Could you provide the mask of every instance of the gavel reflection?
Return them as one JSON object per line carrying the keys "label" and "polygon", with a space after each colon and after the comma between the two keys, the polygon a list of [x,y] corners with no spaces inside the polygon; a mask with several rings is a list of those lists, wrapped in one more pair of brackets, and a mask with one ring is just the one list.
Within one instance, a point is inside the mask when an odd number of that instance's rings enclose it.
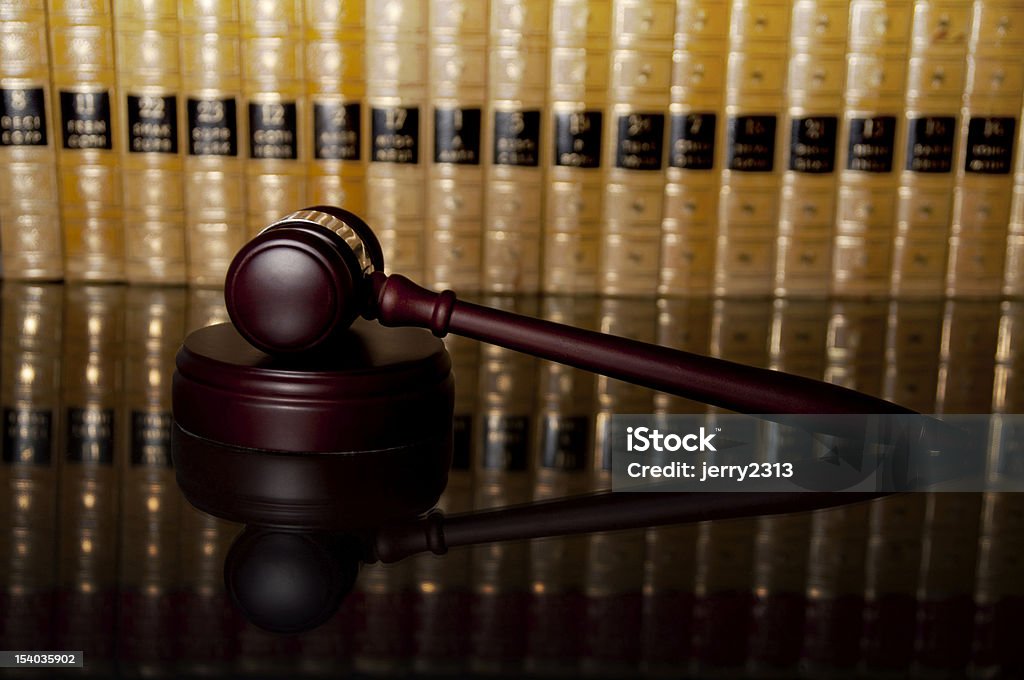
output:
{"label": "gavel reflection", "polygon": [[[227,555],[224,578],[231,597],[253,623],[272,631],[299,632],[326,622],[355,583],[360,562],[394,562],[424,551],[443,554],[450,548],[483,543],[810,510],[863,500],[879,494],[783,493],[601,493],[445,517],[433,509],[445,487],[452,454],[453,379],[450,359],[439,337],[453,333],[747,414],[910,414],[908,409],[840,386],[522,316],[458,300],[452,292],[433,293],[398,275],[384,275],[381,248],[369,227],[359,217],[338,208],[318,207],[299,211],[268,227],[237,254],[226,276],[225,297],[232,322],[192,332],[179,352],[173,386],[173,453],[178,482],[190,503],[210,514],[247,525]],[[830,434],[857,437],[857,419],[841,417],[819,423]]]}

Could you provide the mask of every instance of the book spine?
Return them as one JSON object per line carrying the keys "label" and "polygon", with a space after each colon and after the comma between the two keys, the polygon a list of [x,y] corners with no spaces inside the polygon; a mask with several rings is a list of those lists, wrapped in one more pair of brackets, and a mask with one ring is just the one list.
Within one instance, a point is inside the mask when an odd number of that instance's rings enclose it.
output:
{"label": "book spine", "polygon": [[483,168],[481,156],[482,131],[487,82],[488,3],[484,0],[429,0],[429,109],[433,117],[429,124],[426,147],[431,155],[427,176],[425,265],[427,285],[438,289],[449,288],[468,291],[481,289],[481,222],[483,215]]}
{"label": "book spine", "polygon": [[425,221],[426,151],[422,146],[427,119],[427,78],[428,50],[425,30],[428,8],[428,0],[401,0],[397,2],[367,0],[366,53],[367,96],[370,116],[370,147],[367,174],[367,219],[380,238],[388,271],[400,272],[416,280],[422,280],[425,266]]}
{"label": "book spine", "polygon": [[776,0],[733,0],[726,81],[725,121],[727,141],[722,148],[721,176],[713,290],[718,295],[762,294],[772,287],[778,221],[781,172],[779,114],[784,108],[788,62],[786,56],[791,11],[789,3]]}
{"label": "book spine", "polygon": [[831,291],[838,295],[884,295],[889,292],[892,267],[892,248],[898,180],[898,168],[902,167],[903,151],[897,144],[897,130],[904,101],[908,46],[913,4],[905,0],[852,0],[850,6],[843,116],[840,125],[839,175],[831,274]]}
{"label": "book spine", "polygon": [[118,436],[124,409],[121,402],[124,305],[124,290],[118,287],[84,286],[65,289],[62,382],[63,408],[62,457],[59,463],[59,511],[63,521],[58,539],[58,580],[61,588],[55,614],[58,625],[56,640],[59,649],[82,649],[95,672],[112,669],[115,659],[119,497],[118,492],[119,462],[124,453]]}
{"label": "book spine", "polygon": [[309,126],[303,67],[303,0],[244,0],[241,4],[242,88],[246,104],[248,160],[245,165],[246,187],[246,233],[250,238],[275,221],[306,204],[306,179]]}
{"label": "book spine", "polygon": [[538,292],[540,285],[543,202],[543,165],[541,161],[541,119],[545,108],[547,92],[547,48],[549,25],[549,3],[532,0],[497,0],[490,5],[488,49],[487,105],[484,138],[484,197],[482,286],[484,290],[494,293]]}
{"label": "book spine", "polygon": [[[585,600],[580,667],[584,674],[632,677],[640,666],[643,635],[643,596],[646,531],[638,530],[593,533],[587,537],[586,563],[582,581]],[[617,414],[634,413],[652,413],[653,397],[651,390],[603,376],[597,376],[595,391],[595,438],[590,470],[590,488],[594,491],[611,489],[612,445],[612,417]],[[653,343],[657,333],[656,307],[653,300],[641,301],[601,297],[598,326],[602,331]]]}
{"label": "book spine", "polygon": [[[1015,154],[1016,156],[1008,233],[1002,291],[1003,297],[1024,297],[1024,123],[1019,128]],[[1019,120],[1024,120],[1023,110]]]}
{"label": "book spine", "polygon": [[544,190],[543,290],[554,294],[597,293],[599,277],[600,224],[603,198],[602,164],[608,162],[602,153],[604,114],[608,85],[608,48],[611,1],[607,0],[588,2],[584,0],[556,0],[552,3],[550,20],[548,100],[541,135],[541,162],[547,169]]}
{"label": "book spine", "polygon": [[1024,77],[1020,64],[1024,49],[1024,9],[1018,3],[995,0],[975,0],[971,36],[968,47],[967,78],[963,101],[949,244],[949,258],[946,271],[945,294],[952,296],[993,296],[999,294],[1003,283],[1012,192],[1014,147],[1020,122]]}
{"label": "book spine", "polygon": [[[529,469],[537,390],[537,371],[535,358],[498,347],[480,346],[478,408],[480,413],[479,430],[475,437],[480,455],[473,463],[474,509],[480,510],[528,502],[532,494]],[[503,542],[472,548],[472,646],[469,665],[471,672],[520,674],[525,657],[529,600],[529,545],[525,542]],[[530,298],[487,296],[483,304],[530,315],[536,315],[535,301]]]}
{"label": "book spine", "polygon": [[120,129],[115,132],[121,140],[122,199],[125,247],[125,275],[129,282],[174,284],[186,281],[186,261],[182,137],[181,121],[183,109],[177,11],[173,3],[158,5],[133,1],[115,3],[115,46]]}
{"label": "book spine", "polygon": [[312,115],[307,183],[309,204],[340,206],[358,215],[366,214],[366,81],[364,60],[365,38],[365,0],[347,0],[341,3],[331,0],[305,0],[306,51],[304,63],[307,98]]}
{"label": "book spine", "polygon": [[175,485],[170,446],[172,424],[170,386],[165,377],[173,373],[174,357],[185,330],[185,290],[178,288],[152,288],[130,287],[126,294],[125,327],[124,390],[127,406],[126,421],[120,429],[124,434],[120,466],[120,526],[118,624],[119,659],[140,674],[160,672],[174,662],[175,599],[179,573],[180,495]]}
{"label": "book spine", "polygon": [[59,398],[61,382],[60,355],[62,323],[61,288],[53,285],[6,282],[2,292],[3,317],[0,323],[0,369],[5,377],[0,394],[3,422],[0,480],[3,502],[0,506],[0,609],[5,613],[0,619],[0,634],[6,644],[18,649],[34,649],[54,642],[54,612],[57,572],[54,556],[58,528],[57,477],[58,460]]}
{"label": "book spine", "polygon": [[797,0],[793,5],[790,39],[789,70],[782,133],[788,142],[785,164],[782,169],[782,186],[779,204],[779,231],[775,254],[774,291],[778,295],[821,296],[830,277],[837,178],[837,143],[846,73],[845,55],[847,38],[849,2],[828,0]]}
{"label": "book spine", "polygon": [[682,295],[705,294],[711,291],[714,271],[720,165],[715,159],[724,137],[724,122],[722,118],[725,102],[726,66],[729,42],[729,9],[721,3],[704,0],[677,0],[669,110],[669,142],[665,178],[658,294],[663,295]]}
{"label": "book spine", "polygon": [[0,237],[3,243],[0,259],[4,276],[9,279],[61,279],[64,272],[56,162],[56,140],[52,121],[56,116],[50,81],[49,57],[47,46],[48,33],[45,1],[18,3],[0,8],[0,147],[0,164],[5,169],[0,181]]}
{"label": "book spine", "polygon": [[242,107],[242,65],[238,0],[225,0],[215,5],[195,0],[184,0],[179,4],[180,50],[185,108],[186,143],[184,166],[188,283],[207,286],[221,286],[230,261],[246,240],[245,225],[246,197],[245,191],[246,121]]}
{"label": "book spine", "polygon": [[899,180],[892,262],[891,292],[895,296],[937,296],[942,293],[947,255],[953,189],[956,175],[954,170],[961,101],[965,81],[967,45],[971,27],[971,6],[962,2],[944,3],[933,0],[917,0],[914,5],[903,119],[899,136],[904,153],[902,166],[898,170]]}
{"label": "book spine", "polygon": [[110,3],[102,0],[78,3],[61,0],[48,0],[52,86],[61,115],[54,115],[54,141],[59,143],[57,159],[63,230],[65,277],[70,280],[117,281],[124,279],[124,244],[121,208],[121,175],[119,153],[123,142],[115,133],[121,129],[118,108],[115,104],[116,90],[113,23]]}
{"label": "book spine", "polygon": [[609,46],[609,76],[604,146],[610,155],[605,164],[600,266],[600,293],[608,295],[653,295],[658,287],[663,209],[666,118],[669,102],[672,67],[667,55],[672,54],[676,9],[674,2],[665,0],[612,0],[612,25]]}
{"label": "book spine", "polygon": [[[533,448],[533,501],[541,501],[582,494],[589,490],[588,473],[592,466],[593,453],[594,379],[591,373],[543,360],[539,365],[535,444]],[[578,624],[584,614],[583,577],[587,555],[587,538],[578,536],[540,539],[530,543],[530,606],[525,670],[530,673],[548,675],[575,673],[581,652],[581,630]],[[542,313],[544,319],[592,329],[597,325],[597,298],[544,297]]]}

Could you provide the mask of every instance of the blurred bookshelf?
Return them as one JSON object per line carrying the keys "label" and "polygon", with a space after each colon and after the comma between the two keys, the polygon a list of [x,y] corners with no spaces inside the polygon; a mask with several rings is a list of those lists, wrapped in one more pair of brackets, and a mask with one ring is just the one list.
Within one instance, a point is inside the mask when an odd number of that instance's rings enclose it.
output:
{"label": "blurred bookshelf", "polygon": [[218,286],[235,249],[274,219],[313,202],[340,204],[366,216],[381,237],[389,265],[435,286],[499,294],[522,293],[638,295],[988,297],[1024,295],[1024,6],[1015,0],[189,0],[25,0],[0,3],[0,247],[4,279],[132,282]]}

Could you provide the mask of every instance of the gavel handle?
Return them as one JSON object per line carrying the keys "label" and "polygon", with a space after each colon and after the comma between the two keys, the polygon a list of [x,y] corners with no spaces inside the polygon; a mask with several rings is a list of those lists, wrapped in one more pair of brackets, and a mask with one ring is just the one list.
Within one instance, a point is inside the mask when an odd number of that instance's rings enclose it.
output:
{"label": "gavel handle", "polygon": [[[377,318],[384,326],[417,326],[429,329],[438,337],[452,333],[657,390],[747,414],[914,414],[910,409],[844,387],[796,375],[751,366],[543,320],[457,300],[453,291],[434,292],[419,286],[402,275],[371,274],[372,296],[366,318]],[[855,436],[863,430],[855,420],[837,418],[831,434]]]}
{"label": "gavel handle", "polygon": [[587,495],[453,515],[447,518],[438,510],[416,520],[383,528],[376,533],[368,556],[370,560],[391,563],[422,552],[444,555],[449,548],[493,542],[523,540],[603,531],[611,531],[707,521],[808,511],[860,502],[888,495],[883,492],[803,492],[749,493],[711,492],[689,493],[647,492],[624,493],[601,492]]}

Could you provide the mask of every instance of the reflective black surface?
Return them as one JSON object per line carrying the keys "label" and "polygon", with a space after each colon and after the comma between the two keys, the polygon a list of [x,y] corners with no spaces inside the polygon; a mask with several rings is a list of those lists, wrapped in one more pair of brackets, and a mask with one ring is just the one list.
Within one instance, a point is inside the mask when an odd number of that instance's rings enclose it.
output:
{"label": "reflective black surface", "polygon": [[[66,672],[78,676],[318,677],[440,675],[651,677],[1019,677],[1024,668],[1018,637],[1024,620],[1024,500],[1016,494],[914,494],[817,513],[485,546],[362,569],[355,592],[325,626],[303,635],[271,635],[245,621],[224,595],[223,566],[227,549],[241,527],[198,513],[179,496],[168,454],[170,380],[175,352],[187,331],[226,320],[220,291],[112,286],[69,286],[4,283],[0,324],[0,401],[4,422],[0,479],[0,648],[85,651],[86,669]],[[834,381],[931,413],[1014,412],[1022,408],[1024,303],[993,301],[606,300],[591,298],[482,298],[483,302],[645,340]],[[702,412],[706,407],[464,340],[448,338],[457,380],[455,467],[441,506],[448,511],[482,508],[607,488],[603,443],[611,413]],[[51,671],[7,671],[1,674],[50,677]]]}

